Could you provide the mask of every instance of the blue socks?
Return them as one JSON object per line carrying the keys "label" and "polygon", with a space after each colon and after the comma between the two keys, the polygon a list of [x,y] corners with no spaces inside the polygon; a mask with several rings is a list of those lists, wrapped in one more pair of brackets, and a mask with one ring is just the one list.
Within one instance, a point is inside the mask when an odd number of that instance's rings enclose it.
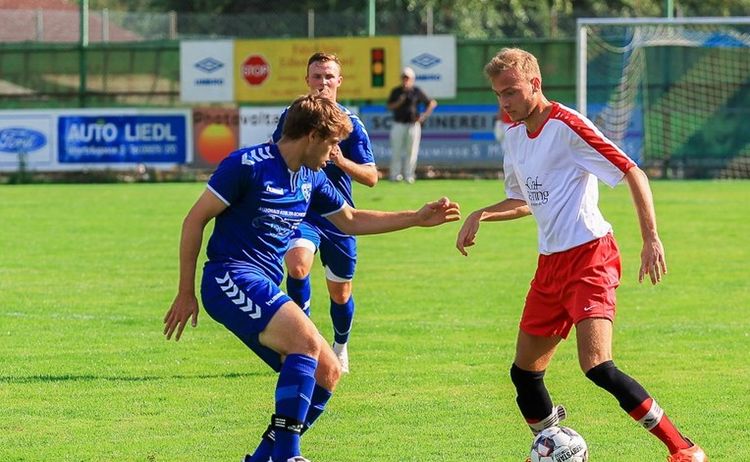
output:
{"label": "blue socks", "polygon": [[310,314],[311,287],[310,278],[309,274],[303,279],[296,279],[287,275],[286,285],[287,293],[292,299],[305,313],[309,318]]}
{"label": "blue socks", "polygon": [[336,343],[341,344],[347,343],[352,326],[354,314],[354,303],[353,296],[350,296],[349,300],[343,304],[339,304],[331,300],[330,309],[330,313],[334,329],[334,339]]}
{"label": "blue socks", "polygon": [[316,384],[314,389],[310,406],[304,424],[303,433],[308,430],[324,411],[326,405],[332,395],[332,392]]}
{"label": "blue socks", "polygon": [[287,356],[282,366],[277,383],[276,394],[276,412],[272,418],[272,425],[275,435],[275,442],[273,446],[273,462],[286,462],[289,458],[300,455],[300,433],[309,410],[315,383],[315,371],[317,367],[317,360],[309,356],[298,354],[292,354]]}
{"label": "blue socks", "polygon": [[[327,403],[333,394],[326,389],[316,384],[314,388],[310,405],[307,415],[304,421],[304,425],[301,433],[304,434],[320,416],[323,412]],[[275,432],[273,428],[269,427],[264,434],[260,444],[252,455],[246,458],[245,462],[267,462],[273,452],[275,436]]]}
{"label": "blue socks", "polygon": [[275,433],[270,425],[264,434],[260,443],[252,455],[246,456],[244,462],[268,462],[268,461],[272,454],[274,446]]}

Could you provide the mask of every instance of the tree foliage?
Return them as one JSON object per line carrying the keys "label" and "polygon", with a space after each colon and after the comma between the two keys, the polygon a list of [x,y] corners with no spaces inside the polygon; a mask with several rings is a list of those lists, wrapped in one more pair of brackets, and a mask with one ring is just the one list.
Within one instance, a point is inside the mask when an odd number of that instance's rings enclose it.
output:
{"label": "tree foliage", "polygon": [[[424,26],[432,16],[435,33],[450,33],[465,38],[490,38],[505,37],[534,38],[571,36],[575,28],[575,19],[581,17],[654,17],[665,16],[665,0],[519,0],[508,0],[501,2],[491,0],[375,0],[380,33],[397,34],[401,30],[413,33],[412,23],[417,22]],[[197,13],[213,15],[262,14],[305,14],[312,9],[318,14],[338,14],[344,17],[367,17],[369,0],[246,0],[239,2],[235,0],[90,0],[91,8],[105,8],[138,11]],[[750,0],[674,0],[676,16],[721,16],[746,15],[750,13]]]}

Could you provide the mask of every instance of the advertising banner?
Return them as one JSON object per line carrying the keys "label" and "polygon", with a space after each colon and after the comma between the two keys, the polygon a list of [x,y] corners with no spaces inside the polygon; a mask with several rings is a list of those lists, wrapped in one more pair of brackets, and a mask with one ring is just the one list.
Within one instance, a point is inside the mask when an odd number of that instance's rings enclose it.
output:
{"label": "advertising banner", "polygon": [[193,126],[195,153],[194,167],[214,167],[230,153],[239,147],[239,112],[237,108],[211,108],[199,107],[193,109]]}
{"label": "advertising banner", "polygon": [[428,36],[401,36],[401,60],[402,66],[410,66],[416,73],[416,84],[429,96],[433,98],[456,98],[456,75],[457,71],[456,48],[456,41],[454,36],[448,35],[432,35]]}
{"label": "advertising banner", "polygon": [[60,115],[58,119],[59,160],[61,164],[149,164],[157,163],[182,164],[188,162],[187,139],[187,121],[185,115],[149,115],[141,114],[127,115],[103,114],[101,115]]}
{"label": "advertising banner", "polygon": [[55,163],[54,147],[54,120],[52,115],[39,112],[21,112],[3,111],[0,115],[0,171],[17,171],[23,162],[23,168],[30,170],[49,168]]}
{"label": "advertising banner", "polygon": [[234,42],[230,40],[215,40],[211,41],[180,41],[180,97],[183,102],[232,102],[234,98]]}
{"label": "advertising banner", "polygon": [[271,137],[278,123],[281,114],[287,106],[272,106],[268,107],[242,107],[240,110],[240,147],[246,147],[267,142]]}
{"label": "advertising banner", "polygon": [[[503,155],[500,145],[495,139],[493,131],[495,115],[497,111],[497,105],[439,105],[423,126],[418,162],[418,166],[424,166],[468,168],[501,168]],[[370,135],[377,165],[383,169],[389,166],[391,151],[389,140],[389,132],[392,120],[391,112],[383,106],[362,106],[360,110],[360,116]]]}
{"label": "advertising banner", "polygon": [[239,40],[235,42],[235,95],[237,100],[243,102],[289,102],[308,91],[305,81],[308,59],[314,53],[320,51],[337,55],[341,62],[344,81],[338,92],[338,99],[387,99],[391,88],[399,84],[401,54],[399,37],[382,36],[378,37],[357,37],[287,40]]}

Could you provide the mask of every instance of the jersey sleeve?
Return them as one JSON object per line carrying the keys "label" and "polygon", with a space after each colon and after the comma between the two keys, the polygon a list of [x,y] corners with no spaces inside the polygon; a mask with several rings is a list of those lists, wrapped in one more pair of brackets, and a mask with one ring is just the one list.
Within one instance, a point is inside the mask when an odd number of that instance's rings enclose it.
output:
{"label": "jersey sleeve", "polygon": [[323,172],[316,172],[313,184],[313,189],[311,197],[310,209],[324,217],[335,213],[342,209],[346,203],[344,197],[338,192],[334,186]]}
{"label": "jersey sleeve", "polygon": [[507,198],[526,201],[519,183],[517,175],[515,171],[509,155],[507,155],[506,144],[503,142],[503,149],[506,153],[503,160],[504,184],[505,193]]}
{"label": "jersey sleeve", "polygon": [[347,158],[358,164],[362,165],[375,164],[375,161],[369,136],[364,125],[357,116],[351,116],[353,130],[349,137],[344,141],[347,149],[343,150]]}
{"label": "jersey sleeve", "polygon": [[607,138],[588,119],[576,118],[568,125],[571,129],[569,134],[571,146],[576,155],[574,160],[579,167],[592,174],[611,187],[615,186],[622,180],[624,176],[635,164],[623,151]]}
{"label": "jersey sleeve", "polygon": [[241,151],[236,151],[225,158],[221,162],[208,181],[207,188],[228,206],[237,201],[247,190],[254,172],[252,164],[243,162],[245,154]]}
{"label": "jersey sleeve", "polygon": [[282,136],[283,126],[287,114],[288,108],[282,112],[279,118],[277,125],[272,135],[272,143],[276,143],[280,140]]}

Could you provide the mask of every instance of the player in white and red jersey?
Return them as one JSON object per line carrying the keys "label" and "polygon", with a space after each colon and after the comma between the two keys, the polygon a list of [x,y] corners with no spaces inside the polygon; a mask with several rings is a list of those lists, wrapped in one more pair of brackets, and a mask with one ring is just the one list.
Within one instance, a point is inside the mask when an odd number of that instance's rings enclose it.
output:
{"label": "player in white and red jersey", "polygon": [[541,75],[536,57],[521,49],[502,49],[484,68],[501,107],[515,123],[507,130],[503,143],[506,199],[470,214],[458,234],[456,246],[462,254],[467,255],[466,247],[473,245],[481,221],[502,221],[533,215],[538,223],[539,260],[520,322],[515,358],[510,373],[517,392],[517,402],[522,414],[534,433],[557,424],[565,415],[564,407],[553,405],[542,379],[560,341],[567,337],[572,327],[576,326],[579,363],[587,378],[613,395],[624,410],[663,442],[669,450],[668,462],[701,462],[709,460],[703,450],[682,435],[655,401],[640,384],[617,368],[612,359],[612,324],[615,314],[615,292],[621,277],[620,254],[609,223],[605,221],[598,207],[598,179],[613,187],[624,179],[631,191],[638,217],[643,241],[639,281],[648,276],[653,284],[659,283],[666,270],[664,250],[657,231],[652,195],[646,175],[630,158],[609,140],[584,116],[560,104],[547,100],[541,91]]}

